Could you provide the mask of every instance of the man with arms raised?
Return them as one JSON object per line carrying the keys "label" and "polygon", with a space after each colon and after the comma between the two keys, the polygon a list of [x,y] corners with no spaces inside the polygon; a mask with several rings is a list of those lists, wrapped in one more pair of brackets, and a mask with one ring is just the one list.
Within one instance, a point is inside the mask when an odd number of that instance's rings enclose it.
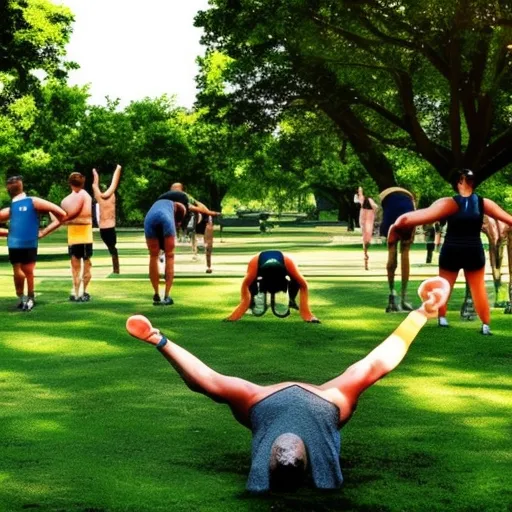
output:
{"label": "man with arms raised", "polygon": [[116,197],[115,192],[118,186],[122,168],[118,164],[113,175],[111,183],[108,189],[102,192],[99,185],[99,177],[96,169],[93,169],[93,184],[92,186],[94,197],[97,203],[99,211],[98,219],[98,223],[100,230],[100,236],[107,247],[112,258],[113,268],[113,274],[120,274],[118,251],[116,247],[117,242],[116,227]]}
{"label": "man with arms raised", "polygon": [[[9,231],[2,230],[0,234],[8,236],[7,242],[9,254],[9,259],[12,265],[15,289],[20,301],[17,308],[25,311],[31,311],[35,305],[34,273],[37,257],[39,230],[39,214],[52,212],[61,221],[67,214],[62,208],[48,201],[35,197],[28,197],[23,190],[23,181],[21,176],[14,176],[7,179],[7,190],[11,198],[11,206],[0,211],[0,221],[10,220]],[[25,280],[27,285],[27,292],[24,296]]]}

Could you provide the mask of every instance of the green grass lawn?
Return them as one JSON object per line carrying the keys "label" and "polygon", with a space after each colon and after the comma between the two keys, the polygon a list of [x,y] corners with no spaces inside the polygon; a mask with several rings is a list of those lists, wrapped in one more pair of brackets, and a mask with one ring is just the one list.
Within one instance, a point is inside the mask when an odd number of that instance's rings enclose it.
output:
{"label": "green grass lawn", "polygon": [[[250,463],[250,434],[231,417],[228,408],[190,391],[156,350],[128,336],[124,327],[127,316],[142,312],[166,334],[220,372],[239,376],[264,385],[290,379],[319,384],[333,377],[367,353],[399,324],[404,314],[386,315],[385,250],[372,247],[370,273],[361,271],[361,248],[333,245],[330,233],[313,231],[280,238],[278,231],[268,236],[250,236],[248,240],[233,235],[216,244],[213,276],[204,275],[204,262],[192,263],[187,247],[178,247],[174,307],[152,307],[151,290],[146,276],[147,257],[141,232],[121,233],[121,276],[111,277],[108,253],[97,243],[90,303],[68,303],[71,282],[61,233],[43,242],[37,280],[38,304],[32,313],[18,313],[12,291],[11,270],[3,255],[0,266],[0,510],[83,511],[314,511],[512,511],[512,395],[510,317],[495,309],[492,314],[493,338],[479,335],[479,322],[463,322],[457,317],[463,290],[462,283],[455,289],[449,314],[451,329],[438,329],[433,321],[422,330],[401,366],[363,395],[357,412],[342,432],[341,462],[345,483],[340,491],[326,493],[304,488],[295,494],[252,496],[244,491]],[[250,254],[269,246],[286,249],[297,258],[311,285],[311,309],[323,322],[319,325],[304,324],[296,312],[286,319],[246,317],[234,324],[220,322],[238,304],[240,279]],[[421,276],[435,274],[435,267],[423,266],[424,247],[413,252],[411,298]]]}

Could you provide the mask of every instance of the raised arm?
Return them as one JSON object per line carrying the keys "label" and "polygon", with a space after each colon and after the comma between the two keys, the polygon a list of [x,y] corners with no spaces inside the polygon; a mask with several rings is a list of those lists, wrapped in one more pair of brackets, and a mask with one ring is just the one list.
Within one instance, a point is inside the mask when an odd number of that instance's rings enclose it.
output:
{"label": "raised arm", "polygon": [[299,286],[300,291],[299,304],[299,311],[301,316],[304,321],[314,323],[321,323],[312,313],[309,308],[309,303],[308,286],[306,281],[300,272],[294,261],[288,256],[284,255],[284,260],[286,269],[289,275]]}
{"label": "raised arm", "polygon": [[[114,194],[119,184],[120,179],[122,170],[122,167],[118,164],[113,174],[112,180],[110,186],[105,192],[101,192],[99,188],[99,178],[96,169],[93,169],[93,177],[94,175],[93,184],[93,189],[96,199],[98,199],[96,195],[97,194],[96,190],[97,189],[99,196],[103,199],[107,199],[113,194]],[[96,189],[94,189],[96,182]]]}
{"label": "raised arm", "polygon": [[348,410],[352,411],[355,407],[358,399],[362,392],[393,370],[401,362],[418,333],[425,324],[428,318],[436,317],[438,309],[447,301],[450,293],[450,285],[444,278],[436,277],[425,280],[420,286],[418,292],[423,302],[422,306],[408,315],[391,335],[364,358],[351,366],[340,376],[324,384],[320,387],[325,390],[337,389],[348,404]]}
{"label": "raised arm", "polygon": [[230,316],[225,319],[225,321],[237,321],[243,316],[249,307],[251,302],[251,295],[249,287],[257,278],[258,270],[258,261],[259,255],[255,255],[248,264],[247,272],[242,283],[241,290],[241,299],[240,303]]}
{"label": "raised arm", "polygon": [[186,350],[169,340],[157,329],[153,328],[148,319],[141,315],[134,315],[127,319],[126,329],[132,336],[156,347],[179,374],[189,388],[193,391],[201,393],[220,403],[228,404],[231,408],[236,419],[244,425],[249,427],[249,410],[254,396],[261,391],[262,387],[239,378],[222,375],[212,369]]}
{"label": "raised arm", "polygon": [[96,201],[100,200],[102,198],[102,194],[100,189],[99,186],[99,176],[96,169],[94,167],[92,171],[93,175],[93,179],[92,188],[94,197]]}
{"label": "raised arm", "polygon": [[512,226],[512,216],[504,210],[493,201],[484,197],[483,203],[484,207],[484,213],[489,216],[495,219],[503,222],[511,226]]}

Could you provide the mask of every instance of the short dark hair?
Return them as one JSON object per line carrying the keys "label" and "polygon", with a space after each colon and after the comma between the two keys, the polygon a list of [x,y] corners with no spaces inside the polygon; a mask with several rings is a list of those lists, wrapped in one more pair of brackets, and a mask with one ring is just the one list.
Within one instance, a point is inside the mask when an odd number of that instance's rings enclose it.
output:
{"label": "short dark hair", "polygon": [[23,192],[23,178],[19,175],[9,177],[6,181],[6,187],[10,197],[13,198]]}
{"label": "short dark hair", "polygon": [[69,185],[79,188],[83,188],[85,183],[85,176],[78,172],[74,172],[69,175],[68,181]]}

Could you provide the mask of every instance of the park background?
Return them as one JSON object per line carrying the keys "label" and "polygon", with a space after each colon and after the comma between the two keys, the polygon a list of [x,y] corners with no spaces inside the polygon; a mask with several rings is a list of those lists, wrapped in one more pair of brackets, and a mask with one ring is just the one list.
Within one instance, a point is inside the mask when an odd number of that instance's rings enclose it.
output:
{"label": "park background", "polygon": [[[108,254],[96,237],[91,304],[68,304],[70,283],[64,232],[58,232],[42,242],[37,270],[38,307],[23,317],[15,308],[5,241],[0,244],[0,510],[383,510],[510,511],[512,506],[509,317],[493,310],[493,338],[483,340],[475,324],[457,320],[464,286],[457,284],[449,315],[453,328],[441,333],[433,326],[426,326],[400,369],[363,396],[361,408],[345,430],[341,459],[346,481],[343,490],[329,495],[306,490],[292,496],[250,497],[243,490],[249,462],[249,437],[222,408],[190,392],[154,352],[130,339],[124,331],[126,316],[141,312],[216,369],[264,384],[291,379],[320,383],[343,370],[387,336],[403,317],[386,314],[385,248],[377,238],[370,252],[370,271],[364,273],[355,218],[353,195],[360,184],[372,198],[391,185],[411,189],[420,207],[452,192],[450,184],[456,168],[469,167],[477,174],[478,191],[511,212],[512,110],[512,6],[504,1],[455,0],[445,1],[212,0],[191,20],[202,33],[202,49],[197,59],[196,100],[187,106],[179,102],[170,79],[161,95],[119,98],[115,91],[99,101],[87,79],[78,85],[69,79],[81,64],[66,57],[75,24],[73,9],[49,0],[6,0],[0,6],[0,178],[21,173],[28,192],[58,202],[68,193],[67,177],[72,170],[85,173],[89,187],[94,166],[107,181],[118,162],[124,167],[117,201],[122,275],[111,276]],[[151,307],[145,246],[140,226],[149,206],[173,181],[182,181],[196,198],[227,216],[260,211],[275,213],[275,229],[263,235],[253,228],[234,228],[216,236],[213,276],[205,276],[203,261],[192,262],[188,246],[177,247],[176,307],[159,309]],[[232,326],[220,322],[236,305],[245,264],[251,255],[269,247],[291,252],[311,284],[311,308],[324,323],[308,327],[295,315],[283,321],[247,317]],[[411,297],[419,281],[437,270],[424,264],[425,248],[420,239],[412,255]],[[142,26],[160,23],[156,2],[148,2],[131,38],[143,44]],[[152,46],[163,68],[179,47]],[[130,52],[119,46],[114,53],[104,52],[106,60],[130,58]],[[102,29],[122,30],[123,10],[119,8],[117,24]],[[305,224],[286,227],[286,212]],[[89,3],[96,16],[102,17],[101,3]],[[9,206],[6,192],[0,190],[0,205]],[[492,278],[488,267],[488,291],[493,296]],[[145,75],[134,66],[131,75]]]}

